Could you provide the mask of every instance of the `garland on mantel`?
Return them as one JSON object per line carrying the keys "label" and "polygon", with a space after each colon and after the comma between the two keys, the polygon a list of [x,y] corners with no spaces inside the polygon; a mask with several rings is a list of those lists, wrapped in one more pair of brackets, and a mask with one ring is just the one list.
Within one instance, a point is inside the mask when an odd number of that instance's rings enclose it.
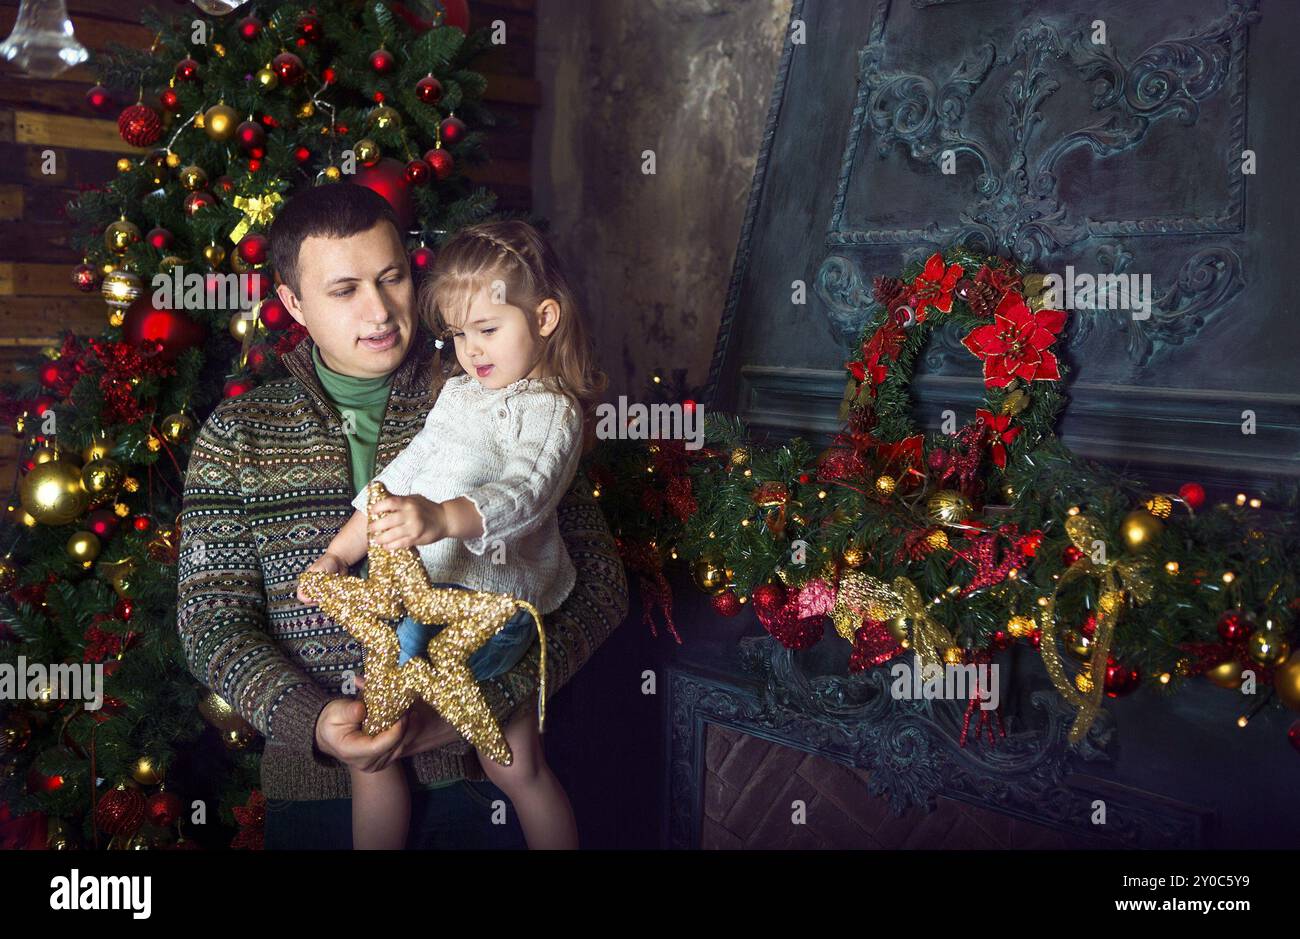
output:
{"label": "garland on mantel", "polygon": [[[1144,684],[1167,694],[1200,675],[1242,695],[1241,724],[1272,702],[1300,711],[1300,652],[1293,652],[1300,538],[1295,518],[1300,496],[1295,487],[1264,500],[1246,495],[1207,507],[1205,488],[1191,481],[1174,493],[1155,493],[1073,454],[1054,435],[1066,370],[1056,352],[1068,315],[1049,307],[1045,279],[1004,260],[955,249],[874,284],[875,301],[855,360],[846,363],[845,426],[821,454],[799,437],[781,446],[761,446],[735,416],[707,414],[704,447],[690,450],[681,439],[606,440],[587,466],[629,569],[641,577],[645,623],[654,631],[656,610],[678,641],[664,565],[682,561],[719,615],[734,616],[750,601],[761,624],[787,647],[804,650],[831,634],[851,643],[850,671],[878,666],[913,648],[924,665],[987,662],[992,654],[1020,641],[1037,649],[1057,691],[1077,710],[1070,740],[1082,740],[1106,697],[1124,696]],[[933,330],[950,322],[982,364],[986,398],[964,427],[926,434],[914,425],[909,391],[914,368]],[[671,387],[656,375],[661,398],[674,398]],[[1288,737],[1300,751],[1299,720]]]}

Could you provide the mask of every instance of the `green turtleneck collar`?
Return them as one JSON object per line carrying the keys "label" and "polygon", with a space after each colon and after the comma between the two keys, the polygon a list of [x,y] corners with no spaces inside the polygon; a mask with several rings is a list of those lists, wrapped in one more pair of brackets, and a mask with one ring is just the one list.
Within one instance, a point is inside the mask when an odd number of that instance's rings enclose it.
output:
{"label": "green turtleneck collar", "polygon": [[381,406],[387,399],[389,386],[395,373],[391,372],[384,376],[369,378],[354,377],[337,372],[329,368],[322,360],[318,346],[313,343],[312,355],[317,375],[328,395],[338,408],[368,408],[377,404]]}

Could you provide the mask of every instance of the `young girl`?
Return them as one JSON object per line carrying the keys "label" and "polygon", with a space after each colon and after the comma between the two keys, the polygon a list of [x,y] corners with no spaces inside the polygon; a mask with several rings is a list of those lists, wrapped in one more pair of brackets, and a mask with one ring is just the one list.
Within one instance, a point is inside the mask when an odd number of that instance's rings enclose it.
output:
{"label": "young girl", "polygon": [[[377,504],[370,534],[377,544],[392,550],[416,547],[434,586],[469,588],[506,594],[532,603],[544,616],[560,606],[577,576],[560,536],[555,508],[572,481],[584,444],[582,408],[605,388],[605,376],[594,368],[575,297],[549,245],[534,228],[521,220],[471,225],[446,243],[419,293],[420,316],[441,340],[454,346],[455,360],[423,428],[377,477],[392,494]],[[535,708],[526,708],[502,730],[514,757],[507,767],[479,754],[486,775],[510,797],[530,848],[577,848],[576,826],[566,794],[544,760]],[[409,823],[410,795],[399,760],[375,773],[352,770],[354,848],[403,848]],[[522,611],[470,658],[469,665],[479,682],[506,673],[528,652],[538,628],[530,615]],[[310,569],[345,574],[367,551],[366,489],[352,502],[357,511]],[[426,652],[429,640],[446,624],[422,624],[407,616],[398,625],[400,664]]]}

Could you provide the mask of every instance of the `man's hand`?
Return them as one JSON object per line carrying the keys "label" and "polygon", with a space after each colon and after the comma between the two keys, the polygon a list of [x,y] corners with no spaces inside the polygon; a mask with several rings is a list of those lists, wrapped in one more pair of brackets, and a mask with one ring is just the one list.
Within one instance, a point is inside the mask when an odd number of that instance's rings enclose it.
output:
{"label": "man's hand", "polygon": [[318,717],[315,730],[315,744],[321,752],[332,756],[351,767],[366,772],[375,772],[383,769],[397,756],[396,747],[406,733],[407,716],[403,716],[398,722],[377,736],[372,737],[361,730],[366,711],[363,701],[338,698],[327,703]]}
{"label": "man's hand", "polygon": [[[317,571],[323,571],[327,573],[344,574],[348,573],[348,567],[341,558],[329,553],[325,553],[308,567],[304,572]],[[300,580],[297,592],[297,599],[304,604],[312,604],[316,601],[306,594]]]}
{"label": "man's hand", "polygon": [[449,535],[446,514],[441,503],[434,502],[420,495],[388,496],[375,504],[374,509],[377,517],[369,523],[370,535],[376,543],[388,550],[396,550],[435,542]]}

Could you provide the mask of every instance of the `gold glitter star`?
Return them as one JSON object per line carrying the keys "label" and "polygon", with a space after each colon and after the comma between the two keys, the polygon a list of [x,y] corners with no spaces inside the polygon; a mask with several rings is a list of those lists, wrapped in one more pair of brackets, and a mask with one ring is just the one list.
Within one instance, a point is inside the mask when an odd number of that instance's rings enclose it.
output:
{"label": "gold glitter star", "polygon": [[[500,593],[433,588],[414,548],[387,550],[371,539],[369,543],[369,579],[317,571],[302,573],[301,584],[322,610],[361,642],[365,650],[364,668],[365,732],[373,736],[393,725],[419,696],[432,706],[479,751],[503,766],[512,763],[512,752],[468,664],[469,657],[502,629],[519,609],[528,611],[537,623],[541,656],[538,706],[539,732],[544,724],[545,684],[545,639],[540,612],[530,603]],[[421,623],[449,624],[429,640],[426,658],[414,656],[398,667],[400,647],[392,621],[408,614]],[[373,506],[389,493],[377,480],[368,485],[367,515],[374,519]]]}

